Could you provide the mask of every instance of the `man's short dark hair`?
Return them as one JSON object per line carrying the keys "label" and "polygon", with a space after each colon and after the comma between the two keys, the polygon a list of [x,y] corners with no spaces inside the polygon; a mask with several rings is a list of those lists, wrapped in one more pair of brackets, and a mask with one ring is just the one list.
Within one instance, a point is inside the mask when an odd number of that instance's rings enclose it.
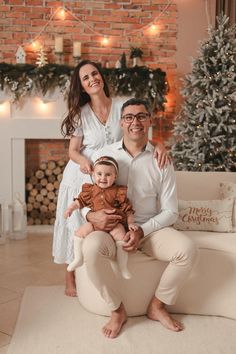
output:
{"label": "man's short dark hair", "polygon": [[122,105],[121,112],[121,116],[122,116],[124,109],[128,106],[139,105],[143,105],[147,111],[147,112],[151,114],[151,110],[149,105],[147,101],[139,98],[132,98],[128,100]]}

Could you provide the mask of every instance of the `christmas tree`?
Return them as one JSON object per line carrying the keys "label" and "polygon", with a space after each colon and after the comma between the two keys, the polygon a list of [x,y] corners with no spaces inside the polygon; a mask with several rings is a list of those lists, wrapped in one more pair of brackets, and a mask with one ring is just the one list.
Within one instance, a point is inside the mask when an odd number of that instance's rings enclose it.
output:
{"label": "christmas tree", "polygon": [[236,63],[236,25],[228,27],[229,18],[222,14],[217,18],[218,26],[214,29],[209,27],[209,37],[206,41],[202,42],[199,52],[200,56],[193,61],[192,69],[192,73],[187,75],[184,80],[184,87],[182,91],[184,101],[181,111],[174,124],[174,141],[172,144],[171,151],[175,165],[177,170],[208,171],[236,171],[236,71],[235,67]]}
{"label": "christmas tree", "polygon": [[44,51],[44,48],[41,46],[39,50],[37,58],[36,63],[37,66],[41,67],[47,64],[48,64],[47,56],[46,55]]}

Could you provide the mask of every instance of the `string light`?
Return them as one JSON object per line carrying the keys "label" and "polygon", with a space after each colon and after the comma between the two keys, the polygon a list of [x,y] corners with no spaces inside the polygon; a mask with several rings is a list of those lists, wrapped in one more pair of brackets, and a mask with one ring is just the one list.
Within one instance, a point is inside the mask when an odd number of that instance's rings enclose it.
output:
{"label": "string light", "polygon": [[109,43],[109,38],[105,36],[105,37],[102,38],[101,43],[103,46],[107,46]]}
{"label": "string light", "polygon": [[60,8],[59,13],[58,11],[59,17],[63,20],[65,20],[66,16],[66,12],[64,8]]}
{"label": "string light", "polygon": [[5,113],[7,113],[8,109],[9,102],[7,101],[0,101],[0,113],[1,115]]}
{"label": "string light", "polygon": [[38,109],[40,113],[40,115],[45,116],[43,117],[47,118],[49,114],[52,110],[52,107],[51,102],[47,102],[45,99],[45,101],[39,98],[36,98],[38,105]]}
{"label": "string light", "polygon": [[157,34],[158,30],[158,29],[157,25],[153,24],[149,27],[149,32],[152,36],[153,35]]}
{"label": "string light", "polygon": [[[56,17],[58,17],[63,20],[65,19],[67,14],[68,14],[83,25],[83,26],[88,28],[92,33],[100,37],[103,37],[103,45],[107,45],[108,42],[109,44],[109,40],[106,35],[106,41],[104,36],[104,34],[93,29],[93,27],[88,24],[89,23],[83,21],[77,16],[70,11],[70,10],[63,6],[56,9],[40,32],[31,40],[21,44],[23,45],[21,46],[26,46],[37,40],[43,33],[50,24],[54,19]],[[150,34],[156,34],[158,29],[156,23],[165,12],[172,3],[172,0],[169,0],[167,4],[157,17],[155,18],[150,22],[146,25],[136,29],[128,31],[125,31],[124,36],[126,36],[140,32],[149,30]],[[112,37],[118,38],[122,36],[120,35],[117,35]]]}
{"label": "string light", "polygon": [[31,42],[31,45],[34,51],[38,51],[41,46],[40,42],[36,40],[35,40]]}

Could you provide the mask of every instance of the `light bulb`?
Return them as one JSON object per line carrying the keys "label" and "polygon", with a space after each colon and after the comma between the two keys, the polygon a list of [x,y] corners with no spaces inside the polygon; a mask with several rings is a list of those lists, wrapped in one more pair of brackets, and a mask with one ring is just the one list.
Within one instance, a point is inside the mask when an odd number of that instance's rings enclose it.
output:
{"label": "light bulb", "polygon": [[5,114],[7,113],[9,108],[8,109],[9,105],[9,102],[7,101],[0,101],[0,116]]}
{"label": "light bulb", "polygon": [[38,112],[40,112],[43,116],[47,117],[47,115],[50,111],[51,110],[51,106],[50,102],[48,102],[45,100],[39,98],[38,101]]}
{"label": "light bulb", "polygon": [[150,32],[153,34],[156,34],[157,30],[157,26],[153,24],[152,24],[150,28]]}
{"label": "light bulb", "polygon": [[38,51],[40,49],[41,45],[40,41],[38,40],[32,40],[31,45],[33,51]]}
{"label": "light bulb", "polygon": [[65,18],[66,13],[64,9],[65,8],[61,8],[59,12],[59,15],[62,20],[66,19]]}
{"label": "light bulb", "polygon": [[153,35],[157,34],[158,30],[158,29],[157,25],[153,24],[151,25],[150,26],[147,30],[148,31],[147,34],[152,35]]}
{"label": "light bulb", "polygon": [[109,38],[107,37],[103,37],[101,41],[102,45],[106,46],[106,44],[107,46],[109,42]]}

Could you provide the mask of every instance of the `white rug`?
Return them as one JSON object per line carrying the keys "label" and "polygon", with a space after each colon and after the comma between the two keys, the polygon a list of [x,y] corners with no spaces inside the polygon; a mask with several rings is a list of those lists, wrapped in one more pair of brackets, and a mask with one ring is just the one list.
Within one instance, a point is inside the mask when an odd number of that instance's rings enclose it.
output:
{"label": "white rug", "polygon": [[176,317],[183,322],[186,328],[183,332],[175,333],[164,328],[157,322],[150,321],[144,316],[129,318],[118,338],[110,340],[102,336],[101,329],[107,318],[89,313],[81,307],[77,299],[64,296],[62,286],[55,286],[51,287],[30,287],[26,289],[22,302],[16,328],[7,354],[191,354],[236,354],[236,321],[219,317],[184,315],[176,315]]}

